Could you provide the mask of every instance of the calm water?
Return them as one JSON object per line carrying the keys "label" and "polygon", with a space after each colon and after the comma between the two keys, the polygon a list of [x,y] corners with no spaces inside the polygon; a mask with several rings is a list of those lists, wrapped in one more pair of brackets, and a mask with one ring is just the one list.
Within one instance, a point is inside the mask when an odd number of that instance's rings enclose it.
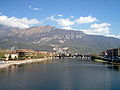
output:
{"label": "calm water", "polygon": [[59,59],[61,60],[56,60],[34,64],[20,66],[15,68],[4,69],[0,70],[0,90],[120,90],[120,74],[119,67],[114,67],[110,65],[106,65],[101,63],[98,63],[90,61],[81,61],[78,59]]}

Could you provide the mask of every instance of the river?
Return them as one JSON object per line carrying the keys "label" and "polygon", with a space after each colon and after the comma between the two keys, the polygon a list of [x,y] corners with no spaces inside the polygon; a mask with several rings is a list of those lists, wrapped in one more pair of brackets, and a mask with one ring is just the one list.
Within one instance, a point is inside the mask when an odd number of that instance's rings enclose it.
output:
{"label": "river", "polygon": [[24,65],[19,66],[12,68],[0,69],[0,90],[120,90],[120,74],[119,67],[117,66],[114,67],[111,65],[104,64],[91,61],[83,61],[78,58],[74,59],[70,59],[66,58],[68,59],[64,59],[52,60],[34,64]]}

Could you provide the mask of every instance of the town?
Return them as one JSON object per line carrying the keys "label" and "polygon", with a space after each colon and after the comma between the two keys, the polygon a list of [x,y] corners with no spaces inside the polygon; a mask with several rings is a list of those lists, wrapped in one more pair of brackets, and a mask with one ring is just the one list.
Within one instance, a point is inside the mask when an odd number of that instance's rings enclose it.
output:
{"label": "town", "polygon": [[81,58],[81,59],[86,57],[88,59],[92,58],[93,59],[99,59],[111,62],[111,61],[114,62],[120,62],[120,48],[111,48],[113,49],[109,49],[105,51],[103,51],[99,53],[96,53],[92,54],[94,53],[89,54],[73,53],[64,53],[60,52],[62,53],[53,52],[41,51],[37,51],[30,49],[24,49],[8,50],[0,49],[0,61],[8,61],[13,60],[11,61],[15,60],[13,61],[22,60],[28,60],[32,59],[47,58],[51,57],[54,58],[52,57],[57,58],[71,58],[69,57],[76,58]]}
{"label": "town", "polygon": [[73,53],[64,53],[60,52],[62,53],[53,52],[39,51],[37,51],[29,49],[23,49],[9,50],[2,50],[1,48],[0,53],[0,60],[19,60],[34,59],[42,58],[53,57],[63,58],[68,57],[88,57],[91,55],[87,54]]}

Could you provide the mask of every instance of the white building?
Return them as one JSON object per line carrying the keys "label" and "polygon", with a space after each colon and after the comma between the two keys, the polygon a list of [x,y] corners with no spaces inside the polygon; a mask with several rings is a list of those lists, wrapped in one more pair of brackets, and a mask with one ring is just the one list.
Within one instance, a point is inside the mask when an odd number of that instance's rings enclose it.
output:
{"label": "white building", "polygon": [[9,60],[10,54],[12,59],[18,58],[18,54],[16,53],[11,53],[9,54],[5,54],[6,60]]}

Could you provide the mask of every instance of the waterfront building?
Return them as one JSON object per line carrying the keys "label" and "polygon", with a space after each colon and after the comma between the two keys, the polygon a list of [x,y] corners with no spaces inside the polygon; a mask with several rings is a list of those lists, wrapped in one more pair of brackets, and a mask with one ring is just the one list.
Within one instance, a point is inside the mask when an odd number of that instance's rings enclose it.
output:
{"label": "waterfront building", "polygon": [[6,60],[14,59],[18,58],[18,53],[7,53],[4,55],[6,58]]}
{"label": "waterfront building", "polygon": [[120,48],[113,48],[108,50],[107,50],[100,53],[101,56],[112,57],[120,57]]}

